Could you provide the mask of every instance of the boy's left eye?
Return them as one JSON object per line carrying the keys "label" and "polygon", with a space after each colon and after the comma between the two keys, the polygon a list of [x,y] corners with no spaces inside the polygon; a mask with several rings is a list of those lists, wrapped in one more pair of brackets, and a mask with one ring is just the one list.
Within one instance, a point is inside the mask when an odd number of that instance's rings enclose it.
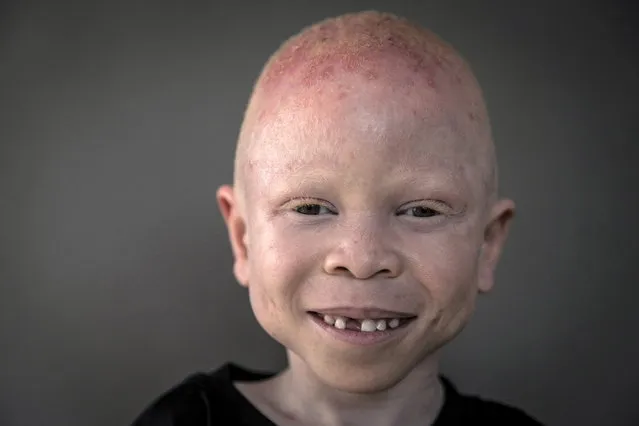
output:
{"label": "boy's left eye", "polygon": [[400,214],[406,214],[409,216],[424,218],[433,217],[441,214],[439,212],[429,207],[419,206],[415,206],[401,211]]}

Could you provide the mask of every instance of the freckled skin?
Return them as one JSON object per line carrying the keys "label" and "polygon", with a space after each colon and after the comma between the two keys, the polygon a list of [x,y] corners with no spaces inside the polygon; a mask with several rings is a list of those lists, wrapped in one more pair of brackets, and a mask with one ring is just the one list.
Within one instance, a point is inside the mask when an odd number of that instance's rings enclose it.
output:
{"label": "freckled skin", "polygon": [[[240,386],[240,390],[275,420],[297,419],[310,424],[426,424],[433,420],[441,401],[438,397],[437,366],[438,350],[461,331],[472,314],[477,293],[489,290],[514,209],[512,201],[496,199],[494,154],[488,118],[479,88],[470,70],[452,48],[433,34],[393,15],[367,12],[322,21],[286,42],[266,65],[254,89],[241,130],[236,154],[235,187],[223,186],[218,191],[218,201],[228,228],[234,259],[234,273],[240,283],[248,288],[250,301],[257,320],[270,335],[287,348],[290,368],[270,381]],[[316,306],[374,306],[417,314],[411,333],[384,349],[347,347],[320,336],[306,313]],[[301,215],[295,208],[311,203],[323,207],[323,215]],[[435,211],[434,217],[420,218],[410,216],[410,206],[418,206]]]}

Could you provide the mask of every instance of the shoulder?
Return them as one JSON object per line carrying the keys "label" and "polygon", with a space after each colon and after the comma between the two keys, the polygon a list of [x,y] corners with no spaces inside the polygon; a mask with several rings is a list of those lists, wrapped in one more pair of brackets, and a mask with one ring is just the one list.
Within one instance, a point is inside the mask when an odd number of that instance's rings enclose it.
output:
{"label": "shoulder", "polygon": [[471,418],[477,418],[487,422],[505,422],[508,424],[522,426],[542,426],[541,423],[521,409],[498,402],[489,400],[482,399],[477,397],[466,397],[467,401],[467,412]]}
{"label": "shoulder", "polygon": [[453,384],[445,378],[442,379],[446,390],[446,400],[441,415],[441,425],[456,424],[476,424],[483,423],[494,424],[503,423],[511,425],[524,426],[544,426],[539,421],[521,409],[503,403],[473,395],[467,395],[459,393]]}
{"label": "shoulder", "polygon": [[200,373],[192,374],[180,383],[167,391],[152,402],[133,422],[131,426],[207,426],[216,423],[222,418],[231,420],[238,412],[237,408],[239,403],[236,391],[233,384],[234,376],[233,371],[238,368],[231,364],[226,364],[217,370],[210,373]]}
{"label": "shoulder", "polygon": [[138,417],[131,426],[190,426],[207,425],[208,418],[211,414],[208,405],[209,397],[201,384],[209,377],[205,374],[199,373],[190,376],[185,380],[163,394],[153,401]]}

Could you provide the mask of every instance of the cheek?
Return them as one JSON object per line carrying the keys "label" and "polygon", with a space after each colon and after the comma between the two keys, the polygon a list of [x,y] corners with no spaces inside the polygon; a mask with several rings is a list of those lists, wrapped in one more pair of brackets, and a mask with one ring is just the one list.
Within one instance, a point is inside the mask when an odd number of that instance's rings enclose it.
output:
{"label": "cheek", "polygon": [[451,309],[461,308],[474,300],[477,287],[478,271],[478,259],[477,250],[470,241],[468,236],[457,236],[443,235],[440,237],[434,238],[421,246],[420,255],[416,260],[421,282],[425,289],[432,304],[440,311]]}
{"label": "cheek", "polygon": [[299,282],[302,274],[307,271],[315,256],[317,244],[313,239],[308,238],[302,233],[298,232],[292,227],[275,221],[262,223],[256,230],[254,244],[252,244],[253,254],[251,261],[251,275],[254,280],[267,282],[270,287],[283,290],[287,287]]}
{"label": "cheek", "polygon": [[256,224],[250,239],[251,243],[249,261],[250,265],[249,286],[249,291],[253,308],[260,322],[270,322],[277,321],[294,309],[299,288],[312,268],[313,245],[288,228],[280,226],[276,223],[265,222]]}
{"label": "cheek", "polygon": [[446,238],[441,241],[435,241],[423,250],[424,255],[420,258],[419,270],[421,283],[426,293],[426,311],[428,326],[431,331],[436,346],[442,345],[458,334],[464,327],[473,312],[477,290],[477,276],[478,268],[477,253],[470,244],[456,239]]}
{"label": "cheek", "polygon": [[287,282],[284,269],[277,266],[273,260],[279,258],[270,250],[258,250],[254,244],[255,248],[249,261],[250,265],[249,283],[248,287],[250,303],[256,319],[263,329],[276,340],[283,344],[282,338],[286,335],[284,326],[291,298],[286,286],[282,284]]}
{"label": "cheek", "polygon": [[300,341],[299,330],[290,324],[295,324],[295,317],[301,314],[300,290],[317,266],[317,241],[293,227],[265,221],[252,228],[256,231],[252,234],[251,245],[249,289],[250,300],[255,317],[263,329],[279,343],[288,348],[296,348],[296,342]]}

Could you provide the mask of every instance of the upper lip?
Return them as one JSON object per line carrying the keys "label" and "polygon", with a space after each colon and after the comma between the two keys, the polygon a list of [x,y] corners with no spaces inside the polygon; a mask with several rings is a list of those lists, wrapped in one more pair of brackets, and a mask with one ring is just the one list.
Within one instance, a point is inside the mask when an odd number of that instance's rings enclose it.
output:
{"label": "upper lip", "polygon": [[412,313],[385,309],[374,307],[359,308],[355,307],[334,307],[330,308],[314,309],[309,312],[313,312],[325,315],[337,316],[341,316],[356,319],[368,319],[391,318],[409,318],[417,316]]}

